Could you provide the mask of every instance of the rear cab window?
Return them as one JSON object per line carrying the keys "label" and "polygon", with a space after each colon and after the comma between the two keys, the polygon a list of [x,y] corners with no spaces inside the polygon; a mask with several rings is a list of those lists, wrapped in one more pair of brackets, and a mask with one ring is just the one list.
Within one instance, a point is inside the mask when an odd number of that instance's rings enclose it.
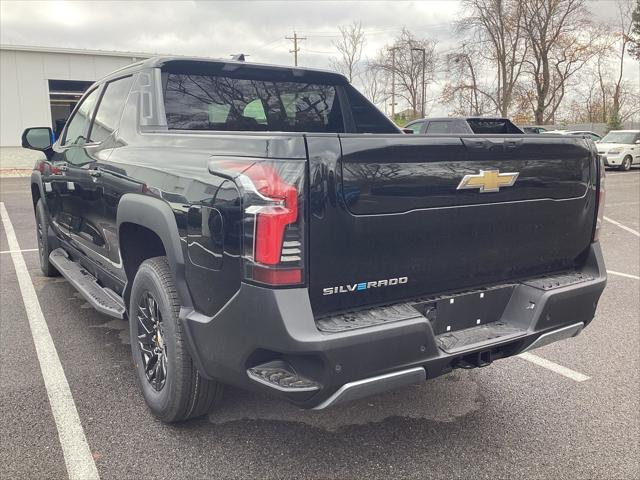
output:
{"label": "rear cab window", "polygon": [[261,131],[320,132],[340,132],[344,130],[340,105],[334,86],[302,82],[281,81],[277,82],[254,79],[233,78],[220,76],[168,73],[165,92],[165,109],[168,129],[183,130]]}
{"label": "rear cab window", "polygon": [[[166,121],[169,130],[252,131],[329,133],[353,132],[358,133],[400,133],[399,129],[340,76],[332,73],[279,68],[206,62],[172,61],[162,67],[162,76]],[[348,107],[347,116],[343,110]]]}

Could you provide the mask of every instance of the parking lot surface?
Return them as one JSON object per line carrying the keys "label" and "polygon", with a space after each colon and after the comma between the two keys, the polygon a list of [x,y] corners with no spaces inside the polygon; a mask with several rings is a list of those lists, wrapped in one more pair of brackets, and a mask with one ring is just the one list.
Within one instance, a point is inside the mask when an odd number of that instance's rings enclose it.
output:
{"label": "parking lot surface", "polygon": [[[322,411],[304,411],[274,399],[228,387],[219,409],[208,417],[169,427],[150,416],[135,383],[126,322],[108,318],[91,309],[64,279],[46,278],[40,273],[28,178],[0,178],[0,200],[5,207],[61,365],[97,472],[102,479],[163,478],[570,478],[640,479],[640,237],[640,169],[626,173],[608,172],[606,219],[601,237],[609,278],[594,321],[580,336],[533,351],[533,357],[501,360],[484,369],[461,370],[429,382]],[[68,471],[51,405],[41,367],[5,227],[0,227],[0,472],[0,478],[67,478]]]}

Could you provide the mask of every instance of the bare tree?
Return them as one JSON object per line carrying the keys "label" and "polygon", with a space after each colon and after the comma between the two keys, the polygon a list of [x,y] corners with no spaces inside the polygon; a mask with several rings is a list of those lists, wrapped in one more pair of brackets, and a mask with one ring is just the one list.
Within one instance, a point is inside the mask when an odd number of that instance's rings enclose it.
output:
{"label": "bare tree", "polygon": [[479,56],[476,49],[463,45],[458,52],[449,54],[445,58],[445,70],[448,80],[443,89],[440,100],[444,103],[452,105],[453,109],[450,113],[456,115],[480,115],[491,112],[496,113],[497,107],[494,96],[480,84],[482,75],[476,60]]}
{"label": "bare tree", "polygon": [[555,114],[563,100],[575,74],[582,69],[597,52],[597,33],[590,23],[588,11],[585,6],[585,0],[530,0],[522,3],[524,18],[524,27],[527,34],[530,46],[526,62],[528,66],[534,89],[529,93],[528,98],[534,113],[535,122],[539,124],[553,122]]}
{"label": "bare tree", "polygon": [[[437,55],[435,51],[436,42],[429,39],[416,38],[409,30],[403,29],[392,45],[384,48],[380,53],[380,59],[378,65],[389,77],[393,76],[395,80],[396,95],[405,100],[414,114],[421,111],[422,101],[421,97],[423,72],[424,67],[425,89],[426,93],[426,85],[433,81],[437,59]],[[415,49],[425,49],[424,62],[422,55],[416,54]]]}
{"label": "bare tree", "polygon": [[[476,48],[475,52],[476,56],[488,60],[495,69],[495,84],[492,89],[483,88],[483,94],[489,97],[495,106],[497,112],[504,117],[508,116],[513,99],[515,89],[522,73],[524,59],[527,53],[528,43],[523,23],[523,2],[516,0],[464,0],[463,5],[468,15],[458,22],[458,31],[462,33],[469,32],[471,36],[470,40]],[[470,71],[473,67],[467,56]]]}
{"label": "bare tree", "polygon": [[635,59],[640,61],[640,0],[636,0],[636,5],[633,11],[632,16],[632,30],[631,37],[629,45],[629,52]]}
{"label": "bare tree", "polygon": [[619,61],[618,74],[614,87],[612,106],[610,117],[610,122],[613,126],[617,127],[621,126],[620,109],[624,67],[624,60],[627,47],[631,41],[631,34],[633,25],[632,16],[634,10],[634,6],[632,0],[618,0],[618,21],[615,32],[619,45],[619,50],[618,57]]}
{"label": "bare tree", "polygon": [[389,80],[387,74],[380,66],[381,61],[372,61],[368,60],[364,62],[364,67],[358,79],[362,87],[363,94],[373,103],[378,106],[384,106],[390,94],[389,91]]}
{"label": "bare tree", "polygon": [[361,23],[355,22],[347,26],[340,26],[338,27],[342,37],[333,44],[341,55],[337,58],[330,59],[331,67],[343,74],[352,82],[358,73],[358,69],[366,39]]}

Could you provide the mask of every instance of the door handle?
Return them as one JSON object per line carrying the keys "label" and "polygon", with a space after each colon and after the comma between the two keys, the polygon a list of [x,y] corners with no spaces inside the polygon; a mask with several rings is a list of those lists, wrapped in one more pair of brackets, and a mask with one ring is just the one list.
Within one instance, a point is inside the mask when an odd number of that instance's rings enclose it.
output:
{"label": "door handle", "polygon": [[100,170],[98,169],[92,169],[88,170],[89,175],[93,177],[100,177],[102,174]]}

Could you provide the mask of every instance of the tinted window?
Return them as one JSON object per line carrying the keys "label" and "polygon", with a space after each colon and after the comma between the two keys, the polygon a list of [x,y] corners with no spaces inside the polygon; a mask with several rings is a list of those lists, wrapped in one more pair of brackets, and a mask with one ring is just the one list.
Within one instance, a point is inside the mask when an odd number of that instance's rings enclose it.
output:
{"label": "tinted window", "polygon": [[431,134],[443,134],[450,133],[451,129],[452,122],[446,121],[430,121],[428,125],[426,133]]}
{"label": "tinted window", "polygon": [[118,125],[122,111],[132,83],[132,77],[126,77],[121,79],[107,83],[106,88],[99,104],[91,130],[90,139],[93,142],[101,142],[111,135]]}
{"label": "tinted window", "polygon": [[90,120],[92,118],[96,103],[98,98],[99,88],[96,88],[82,101],[69,123],[67,129],[63,143],[63,145],[80,145],[85,144],[87,140],[86,136]]}
{"label": "tinted window", "polygon": [[506,119],[468,119],[468,124],[474,134],[499,134],[522,133],[522,131]]}
{"label": "tinted window", "polygon": [[422,122],[416,122],[406,126],[406,128],[410,129],[411,130],[415,133],[420,133],[420,131],[424,123],[424,122],[420,121]]}
{"label": "tinted window", "polygon": [[352,86],[348,85],[346,88],[355,125],[356,133],[401,133],[393,123]]}
{"label": "tinted window", "polygon": [[343,132],[342,116],[335,88],[329,85],[301,82],[234,78],[215,75],[195,75],[175,73],[168,73],[165,90],[165,108],[168,127],[172,129],[241,131],[341,132]]}

